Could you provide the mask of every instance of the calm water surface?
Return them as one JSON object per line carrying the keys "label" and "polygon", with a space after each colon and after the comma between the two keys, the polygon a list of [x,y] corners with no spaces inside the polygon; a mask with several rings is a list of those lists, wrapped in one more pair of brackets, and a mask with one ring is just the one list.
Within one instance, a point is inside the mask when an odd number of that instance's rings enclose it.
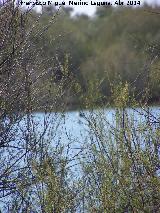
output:
{"label": "calm water surface", "polygon": [[[109,109],[104,109],[91,111],[87,110],[78,112],[79,111],[67,112],[63,114],[61,113],[51,113],[48,117],[47,121],[53,129],[53,137],[49,138],[53,141],[52,142],[53,147],[59,140],[62,143],[66,144],[70,143],[75,146],[70,146],[71,149],[71,147],[76,149],[80,148],[82,144],[86,143],[89,139],[87,139],[91,136],[89,135],[90,131],[89,125],[89,121],[98,121],[99,125],[102,125],[102,129],[103,128],[106,128],[106,132],[109,127],[114,128],[115,126],[115,117],[116,111],[115,109],[107,108]],[[145,109],[146,111],[141,111],[143,110],[139,108],[133,109],[128,108],[127,113],[129,114],[129,118],[133,121],[135,125],[141,123],[145,122],[146,118],[148,119],[147,115],[147,109]],[[150,114],[149,118],[151,122],[155,122],[160,121],[160,107],[150,107]],[[47,114],[40,112],[42,113],[34,113],[34,119],[37,121],[38,131],[42,131],[44,127],[44,119],[47,115]],[[104,127],[104,123],[106,124],[105,127]],[[155,125],[160,125],[160,123],[159,124]]]}

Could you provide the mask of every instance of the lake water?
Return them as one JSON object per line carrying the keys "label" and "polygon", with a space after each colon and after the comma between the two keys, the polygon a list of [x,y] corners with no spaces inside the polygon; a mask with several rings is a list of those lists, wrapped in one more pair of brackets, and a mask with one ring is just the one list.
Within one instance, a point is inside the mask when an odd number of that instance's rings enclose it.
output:
{"label": "lake water", "polygon": [[[85,148],[93,135],[92,130],[98,128],[103,130],[104,137],[109,131],[113,130],[116,125],[116,109],[106,108],[108,109],[102,109],[91,111],[87,110],[81,111],[77,111],[61,113],[56,112],[49,113],[45,113],[41,112],[33,113],[31,117],[29,118],[26,116],[12,128],[13,134],[14,136],[13,141],[17,143],[25,144],[26,137],[28,131],[28,136],[32,131],[32,136],[33,140],[39,141],[44,139],[54,147],[56,147],[60,144],[70,150],[70,156],[78,152],[82,147]],[[129,116],[129,120],[126,122],[132,122],[136,126],[147,122],[148,118],[152,124],[155,122],[155,128],[160,124],[160,107],[150,107],[149,112],[149,118],[147,113],[147,109],[143,110],[139,108],[132,109],[128,108],[126,111]],[[30,125],[30,129],[28,129],[28,124]],[[23,135],[25,131],[26,135]],[[94,138],[91,139],[94,141]]]}
{"label": "lake water", "polygon": [[[51,141],[52,146],[55,147],[59,143],[63,144],[69,152],[67,154],[71,157],[77,153],[83,147],[85,149],[91,140],[92,135],[92,129],[93,125],[97,125],[98,127],[103,129],[104,135],[108,133],[108,130],[113,130],[116,124],[116,109],[107,108],[107,109],[96,110],[92,111],[86,110],[80,112],[76,111],[63,113],[54,113],[48,114],[42,113],[34,113],[33,117],[37,124],[37,129],[40,135],[45,125],[45,119],[49,126],[50,134],[49,141]],[[132,120],[132,122],[136,126],[145,124],[148,119],[152,124],[154,123],[155,127],[160,126],[160,107],[150,107],[149,112],[149,118],[148,115],[147,108],[143,110],[139,108],[132,109],[128,108],[126,111],[129,116],[129,120]],[[92,141],[94,141],[94,138],[92,138]]]}
{"label": "lake water", "polygon": [[[56,122],[58,123],[57,132],[57,136],[60,135],[65,140],[66,136],[72,136],[78,140],[82,140],[80,139],[88,135],[88,130],[89,123],[87,122],[91,120],[100,123],[101,120],[105,121],[109,125],[114,127],[115,125],[115,119],[116,111],[117,110],[108,108],[109,109],[104,109],[91,111],[87,110],[81,111],[75,111],[63,113],[54,113],[54,112],[49,115],[48,115],[48,122],[56,128]],[[126,111],[128,115],[132,118],[135,124],[139,122],[145,122],[148,117],[147,113],[148,113],[146,108],[143,112],[143,110],[139,108],[132,109],[128,108]],[[156,123],[160,122],[160,107],[150,107],[149,116],[150,122],[154,122]],[[47,115],[47,114],[41,112],[39,113],[35,113],[34,115],[35,119],[42,129],[44,123],[44,119]]]}
{"label": "lake water", "polygon": [[[8,161],[15,163],[16,157],[18,155],[24,155],[26,143],[26,139],[29,135],[34,145],[37,145],[37,142],[44,144],[49,144],[54,148],[50,148],[50,152],[53,153],[55,149],[60,151],[54,153],[58,160],[62,156],[67,159],[70,167],[73,166],[72,171],[76,172],[76,177],[80,176],[80,171],[78,166],[78,162],[83,156],[83,154],[88,152],[92,144],[97,145],[96,130],[101,131],[103,137],[108,137],[108,132],[113,133],[114,128],[116,125],[116,110],[108,108],[106,109],[96,110],[92,111],[86,110],[78,112],[78,111],[69,112],[61,113],[58,112],[46,113],[41,112],[33,113],[31,117],[24,116],[22,120],[14,125],[10,130],[11,141],[10,146],[12,144],[21,147],[17,149],[11,148],[5,150],[1,150],[0,155],[1,159],[0,174],[3,174],[5,168]],[[146,125],[147,120],[148,121],[157,128],[160,128],[160,107],[150,107],[150,113],[148,114],[146,109],[143,110],[139,108],[133,109],[127,109],[126,111],[129,116],[129,120],[126,122],[131,122],[136,128],[140,128],[141,126]],[[25,159],[21,158],[14,167],[22,165]],[[28,130],[28,123],[31,126]],[[9,121],[6,120],[6,126]],[[114,133],[111,138],[114,139]],[[143,149],[144,144],[141,143]],[[141,141],[143,142],[143,135]],[[46,130],[44,133],[44,128]],[[158,174],[160,173],[158,169]]]}

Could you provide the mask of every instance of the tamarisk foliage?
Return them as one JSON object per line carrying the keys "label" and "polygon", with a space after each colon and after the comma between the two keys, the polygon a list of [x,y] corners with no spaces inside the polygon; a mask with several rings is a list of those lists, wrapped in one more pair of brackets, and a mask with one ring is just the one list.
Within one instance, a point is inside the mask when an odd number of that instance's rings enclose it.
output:
{"label": "tamarisk foliage", "polygon": [[[50,114],[53,109],[64,111],[66,105],[67,93],[73,85],[65,82],[70,78],[70,83],[74,82],[74,78],[67,74],[67,56],[62,64],[56,54],[51,58],[43,58],[44,44],[37,48],[36,43],[37,38],[41,40],[58,15],[58,13],[53,15],[47,25],[39,28],[39,25],[42,14],[38,16],[34,17],[34,13],[32,9],[24,10],[17,4],[13,1],[5,1],[0,6],[0,101],[0,207],[5,212],[62,212],[61,209],[73,208],[73,203],[72,201],[74,197],[70,188],[65,182],[67,175],[65,168],[68,161],[63,163],[63,147],[60,142],[59,135],[56,140],[50,140],[55,136],[63,115],[60,113]],[[50,77],[50,69],[56,70],[61,70],[63,77],[59,80],[57,85],[55,79],[57,76]],[[40,121],[35,117],[34,112],[44,110]],[[51,157],[49,152],[51,141],[55,148],[53,152],[56,153]],[[55,89],[51,91],[51,83],[55,84]],[[64,93],[63,89],[67,84],[68,90]],[[35,18],[34,24],[29,21]],[[49,102],[52,92],[52,103]],[[63,97],[63,105],[59,102]],[[54,198],[51,197],[54,193]]]}
{"label": "tamarisk foliage", "polygon": [[[160,162],[159,147],[160,143],[159,118],[159,112],[153,113],[151,109],[144,105],[138,108],[135,100],[129,94],[129,85],[127,84],[121,84],[115,87],[112,95],[116,108],[112,113],[112,121],[106,114],[105,110],[101,110],[98,112],[93,112],[83,118],[87,121],[89,129],[88,148],[82,161],[83,184],[85,189],[83,196],[83,208],[88,212],[153,212],[158,213],[160,208],[159,204],[160,184],[160,172],[159,168]],[[129,102],[131,108],[128,108]]]}
{"label": "tamarisk foliage", "polygon": [[[108,35],[108,40],[113,41],[111,47],[107,41],[105,45],[96,36],[98,32],[94,27],[103,20],[102,24],[99,29],[103,29],[105,24],[110,22],[113,17],[118,22],[119,12],[125,15],[131,12],[133,16],[137,12],[129,8],[115,11],[108,7],[109,14],[103,10],[97,10],[96,18],[91,20],[85,16],[81,16],[74,19],[70,18],[70,9],[63,8],[60,18],[63,27],[68,22],[67,28],[69,32],[70,27],[75,29],[76,35],[71,33],[67,43],[61,46],[61,38],[58,17],[60,11],[50,7],[44,9],[40,15],[31,9],[24,10],[12,1],[8,0],[0,5],[0,134],[0,210],[4,212],[27,213],[49,213],[100,212],[112,213],[133,212],[149,212],[158,213],[160,208],[160,172],[159,168],[160,122],[158,113],[153,113],[147,103],[152,99],[154,90],[154,97],[158,99],[159,66],[158,33],[156,38],[150,41],[156,41],[157,45],[151,44],[146,48],[148,60],[139,51],[137,60],[135,56],[137,52],[131,53],[131,46],[126,44],[120,27],[113,36],[103,32],[100,36]],[[72,105],[88,108],[89,112],[80,111],[81,124],[84,128],[80,138],[74,136],[74,132],[67,132],[65,125],[65,111]],[[110,119],[107,118],[105,109],[94,110],[97,105],[102,106],[106,103],[106,94],[110,95],[111,104],[106,106],[114,106]],[[132,66],[124,63],[119,66],[114,59],[118,59],[118,63],[129,53],[128,61],[138,62]],[[139,80],[143,83],[143,88],[134,88]],[[113,57],[117,50],[123,50],[120,59],[117,55]],[[121,32],[121,43],[118,43],[117,32]],[[78,22],[83,29],[79,34],[77,30]],[[100,47],[92,51],[95,41]],[[140,62],[144,62],[143,69],[139,69]],[[39,118],[34,112],[42,111]],[[70,56],[66,50],[69,46],[71,51]],[[91,26],[90,32],[86,32],[87,26]],[[155,27],[159,25],[153,17]],[[130,69],[130,77],[126,76]],[[106,56],[110,59],[106,62]],[[121,72],[124,67],[125,73]],[[89,73],[96,70],[94,74]]]}

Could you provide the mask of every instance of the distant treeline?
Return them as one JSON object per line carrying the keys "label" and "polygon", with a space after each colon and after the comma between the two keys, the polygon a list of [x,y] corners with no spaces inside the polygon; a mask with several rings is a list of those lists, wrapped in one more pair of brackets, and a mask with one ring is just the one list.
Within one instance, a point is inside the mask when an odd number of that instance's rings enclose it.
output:
{"label": "distant treeline", "polygon": [[[148,100],[151,103],[159,102],[160,86],[160,61],[159,57],[160,41],[160,20],[159,22],[160,7],[157,6],[154,8],[146,4],[142,7],[120,7],[114,8],[110,6],[104,7],[98,7],[94,17],[89,17],[83,14],[75,16],[71,16],[72,8],[61,8],[59,12],[53,7],[44,7],[42,14],[37,25],[34,29],[36,33],[43,26],[47,28],[46,33],[34,40],[35,48],[39,49],[41,46],[41,57],[49,60],[50,66],[43,84],[49,85],[50,91],[54,95],[55,86],[66,78],[66,82],[61,89],[69,95],[67,102],[72,109],[73,108],[81,105],[86,99],[91,100],[97,105],[107,103],[110,99],[112,90],[112,86],[120,82],[124,83],[128,82],[131,94],[134,94],[137,100],[143,99],[147,87],[149,87]],[[28,26],[37,20],[39,14],[33,11],[29,20]],[[68,89],[67,86],[70,81],[77,85]],[[47,23],[53,18],[55,19],[54,23],[50,25]],[[52,100],[47,101],[52,102]]]}

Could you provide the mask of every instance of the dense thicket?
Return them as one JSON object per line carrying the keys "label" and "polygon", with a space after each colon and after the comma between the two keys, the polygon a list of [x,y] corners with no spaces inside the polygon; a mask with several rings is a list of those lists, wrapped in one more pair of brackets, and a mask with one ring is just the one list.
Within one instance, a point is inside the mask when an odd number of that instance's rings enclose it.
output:
{"label": "dense thicket", "polygon": [[[106,103],[110,98],[112,84],[121,81],[130,83],[132,92],[135,94],[137,99],[141,99],[148,84],[148,77],[150,80],[150,94],[149,101],[153,103],[159,101],[160,86],[160,73],[158,66],[160,62],[159,57],[159,52],[160,26],[159,17],[160,7],[155,7],[154,9],[147,5],[136,8],[128,7],[120,7],[116,8],[110,7],[104,7],[98,8],[94,17],[90,17],[83,15],[71,16],[71,8],[62,8],[55,21],[54,26],[51,26],[43,37],[39,37],[36,42],[37,47],[45,43],[44,52],[41,57],[43,58],[47,57],[52,58],[57,54],[57,58],[61,63],[67,56],[68,64],[68,71],[75,77],[80,89],[76,97],[74,97],[70,92],[70,98],[68,101],[71,108],[85,102],[87,96],[92,90],[92,84],[97,84],[101,96],[94,97],[95,104]],[[39,25],[44,27],[56,12],[55,8],[44,8],[42,16]],[[54,90],[55,82],[59,82],[63,76],[61,68],[55,69],[55,61],[50,70],[50,74],[55,78],[52,83],[52,90]],[[30,21],[33,22],[35,17],[39,14],[33,13]]]}
{"label": "dense thicket", "polygon": [[[116,10],[112,8],[99,9],[96,16],[92,19],[86,16],[70,18],[70,8],[64,9],[59,13],[53,8],[44,8],[43,13],[39,15],[31,10],[24,11],[11,0],[0,4],[0,140],[0,212],[13,213],[38,213],[105,212],[109,213],[136,212],[149,212],[158,213],[160,208],[159,202],[160,186],[159,154],[160,136],[160,122],[158,108],[150,108],[146,102],[158,99],[159,73],[159,51],[158,24],[156,10],[146,6],[140,9],[120,8]],[[74,113],[69,113],[77,117],[77,121],[68,120],[68,113],[64,113],[69,103],[69,107],[77,106],[90,107],[87,111],[79,110],[79,117]],[[110,110],[103,109],[95,110],[95,106],[106,103],[110,98],[115,107],[110,114]],[[35,114],[36,110],[44,110]],[[62,112],[56,113],[61,108]],[[145,17],[144,8],[147,13]],[[137,102],[136,98],[142,100]]]}

